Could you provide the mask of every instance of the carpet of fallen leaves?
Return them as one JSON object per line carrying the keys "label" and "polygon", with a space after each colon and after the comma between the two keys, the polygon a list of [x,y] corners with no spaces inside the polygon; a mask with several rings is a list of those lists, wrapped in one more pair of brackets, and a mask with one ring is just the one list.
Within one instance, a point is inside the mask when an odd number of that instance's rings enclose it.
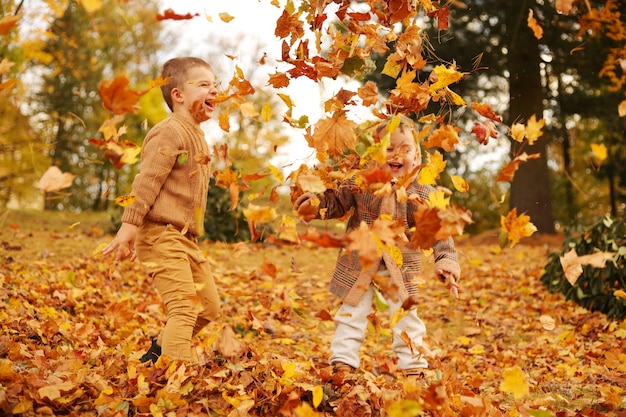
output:
{"label": "carpet of fallen leaves", "polygon": [[91,251],[109,239],[101,223],[80,222],[68,215],[44,223],[12,221],[10,215],[2,218],[0,237],[0,415],[56,416],[352,416],[626,416],[626,323],[607,320],[603,315],[588,312],[557,294],[549,294],[538,281],[549,252],[560,249],[560,239],[532,238],[512,248],[498,249],[496,237],[469,238],[458,243],[463,271],[461,299],[455,302],[432,276],[431,260],[426,259],[419,311],[429,330],[426,349],[434,374],[422,383],[398,375],[390,345],[389,316],[381,310],[374,313],[362,353],[362,369],[355,373],[333,373],[327,362],[333,329],[332,316],[340,304],[326,290],[337,250],[306,246],[206,243],[201,245],[212,265],[223,299],[223,316],[194,339],[199,363],[191,365],[161,360],[154,366],[144,366],[138,359],[161,327],[165,316],[160,300],[138,264],[93,258]]}

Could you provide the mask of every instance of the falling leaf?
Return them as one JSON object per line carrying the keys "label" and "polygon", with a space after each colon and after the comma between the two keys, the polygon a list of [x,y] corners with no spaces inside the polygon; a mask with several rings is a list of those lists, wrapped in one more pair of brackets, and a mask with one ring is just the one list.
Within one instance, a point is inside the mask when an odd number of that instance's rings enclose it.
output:
{"label": "falling leaf", "polygon": [[520,123],[514,123],[511,127],[509,133],[512,138],[516,141],[521,143],[524,139],[526,134],[526,129],[524,125]]}
{"label": "falling leaf", "polygon": [[560,256],[560,262],[567,280],[572,286],[576,285],[577,280],[583,272],[582,265],[589,265],[594,268],[604,268],[606,261],[612,260],[615,254],[610,252],[601,252],[599,251],[589,255],[578,256],[575,249],[572,249]]}
{"label": "falling leaf", "polygon": [[533,145],[534,143],[543,133],[541,130],[545,123],[544,119],[536,120],[534,113],[529,119],[527,125],[525,135],[529,145]]}
{"label": "falling leaf", "polygon": [[72,186],[73,180],[75,179],[75,175],[68,173],[63,173],[59,168],[55,166],[50,166],[40,179],[37,186],[40,189],[46,192],[55,192]]}
{"label": "falling leaf", "polygon": [[478,142],[483,145],[487,145],[490,138],[497,138],[498,134],[495,125],[492,121],[488,120],[489,121],[479,121],[475,122],[471,132],[476,135]]}
{"label": "falling leaf", "polygon": [[118,206],[125,207],[131,205],[136,201],[136,196],[134,195],[127,195],[123,196],[120,196],[116,198],[115,199],[116,204],[120,205]]}
{"label": "falling leaf", "polygon": [[157,18],[158,21],[167,20],[189,20],[195,17],[199,16],[199,14],[198,13],[192,14],[188,13],[184,15],[178,14],[173,11],[173,9],[169,8],[162,13],[164,14],[157,14],[156,18]]}
{"label": "falling leaf", "polygon": [[524,153],[516,157],[511,161],[501,170],[496,179],[496,182],[509,182],[513,180],[515,173],[518,169],[521,164],[530,160],[537,159],[541,156],[538,153],[529,155],[524,152]]}
{"label": "falling leaf", "polygon": [[8,33],[12,29],[16,27],[18,22],[21,18],[23,14],[8,14],[8,13],[1,18],[0,19],[0,35],[4,35]]}
{"label": "falling leaf", "polygon": [[92,14],[97,11],[98,11],[102,8],[103,4],[103,0],[80,0],[79,3],[84,7],[88,14]]}
{"label": "falling leaf", "polygon": [[455,150],[455,147],[459,142],[458,132],[461,130],[458,127],[446,124],[433,131],[426,142],[423,144],[426,149],[437,147],[441,148],[446,151],[451,152]]}
{"label": "falling leaf", "polygon": [[516,400],[518,400],[529,394],[529,386],[526,380],[526,376],[520,367],[515,366],[506,368],[502,371],[503,379],[499,387],[500,391],[511,393]]}
{"label": "falling leaf", "polygon": [[541,39],[543,36],[543,29],[536,20],[532,9],[529,9],[528,17],[527,20],[527,24],[530,29],[532,29],[534,35],[536,39]]}
{"label": "falling leaf", "polygon": [[328,151],[329,154],[335,156],[341,155],[347,149],[354,149],[356,142],[356,135],[355,131],[357,126],[354,122],[348,119],[344,111],[340,111],[335,113],[331,118],[324,118],[318,121],[315,125],[315,129],[313,135],[313,147],[319,151]]}
{"label": "falling leaf", "polygon": [[256,223],[268,223],[272,221],[277,217],[276,208],[274,207],[258,206],[260,205],[249,204],[247,208],[243,208],[243,214],[247,219]]}
{"label": "falling leaf", "polygon": [[505,234],[511,248],[512,247],[517,244],[522,238],[532,236],[537,230],[536,226],[530,221],[530,217],[525,214],[517,215],[517,209],[513,208],[506,216],[501,216],[501,232]]}
{"label": "falling leaf", "polygon": [[463,73],[459,72],[453,67],[446,67],[442,64],[437,66],[433,69],[433,73],[437,81],[430,85],[429,90],[432,94],[433,93],[440,89],[447,87],[452,84],[460,80],[464,77]]}
{"label": "falling leaf", "polygon": [[451,175],[450,177],[454,186],[457,191],[461,192],[465,192],[469,191],[469,184],[462,177],[455,175]]}
{"label": "falling leaf", "polygon": [[607,158],[608,156],[608,152],[606,146],[602,144],[591,143],[590,146],[594,156],[597,158],[600,163],[604,162]]}
{"label": "falling leaf", "polygon": [[573,4],[575,0],[556,0],[555,9],[556,9],[558,13],[568,15],[570,12],[573,6]]}
{"label": "falling leaf", "polygon": [[484,104],[473,102],[472,101],[471,108],[476,111],[481,115],[490,119],[496,122],[502,122],[502,118],[496,113],[494,111],[489,104]]}
{"label": "falling leaf", "polygon": [[136,112],[137,108],[137,103],[140,97],[143,93],[136,92],[128,88],[129,80],[124,76],[119,76],[112,80],[105,80],[100,83],[98,87],[98,91],[102,99],[103,107],[108,110],[117,115],[124,114],[131,114]]}
{"label": "falling leaf", "polygon": [[219,13],[220,20],[224,21],[222,22],[228,23],[234,19],[234,17],[227,13],[223,12],[221,13]]}

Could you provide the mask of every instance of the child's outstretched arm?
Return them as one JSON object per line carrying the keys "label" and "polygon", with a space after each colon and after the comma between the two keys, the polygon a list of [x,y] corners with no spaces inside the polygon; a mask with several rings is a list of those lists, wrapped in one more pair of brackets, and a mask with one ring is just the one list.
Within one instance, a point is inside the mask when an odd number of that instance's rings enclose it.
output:
{"label": "child's outstretched arm", "polygon": [[[313,193],[308,192],[299,196],[295,201],[293,207],[303,221],[307,223],[317,217],[319,210],[319,199],[317,195]],[[314,202],[317,198],[317,204],[314,204]]]}
{"label": "child's outstretched arm", "polygon": [[437,276],[448,289],[450,293],[455,299],[459,299],[459,291],[461,290],[456,278],[453,274],[447,271],[440,269],[436,271]]}

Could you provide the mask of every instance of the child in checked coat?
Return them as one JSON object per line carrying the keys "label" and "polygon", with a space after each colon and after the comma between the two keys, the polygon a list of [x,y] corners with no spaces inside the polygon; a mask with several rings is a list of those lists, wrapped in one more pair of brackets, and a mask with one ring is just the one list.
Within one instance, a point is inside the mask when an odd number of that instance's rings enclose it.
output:
{"label": "child in checked coat", "polygon": [[[418,290],[415,280],[419,275],[421,266],[420,250],[407,245],[402,245],[402,260],[400,267],[390,253],[383,250],[382,257],[366,268],[362,268],[358,253],[350,253],[343,248],[339,254],[329,288],[332,293],[342,299],[343,303],[334,317],[335,329],[329,361],[336,370],[350,371],[360,367],[359,349],[365,340],[365,334],[374,296],[373,281],[375,276],[389,279],[397,290],[394,294],[385,294],[391,317],[402,307],[409,310],[392,328],[393,338],[392,347],[398,359],[398,368],[406,375],[422,375],[428,364],[425,358],[419,352],[426,329],[413,302]],[[419,208],[415,199],[410,198],[404,202],[399,202],[395,192],[379,196],[367,191],[360,191],[353,177],[341,184],[338,189],[330,189],[321,194],[305,193],[294,202],[294,208],[306,222],[315,218],[340,218],[350,211],[354,210],[347,224],[346,234],[356,229],[364,222],[370,227],[383,214],[404,222],[404,231],[407,243],[412,235],[411,228],[415,227],[414,215]],[[375,132],[375,140],[390,134],[390,144],[387,150],[387,160],[383,167],[390,170],[393,177],[397,179],[413,175],[406,189],[408,196],[417,196],[417,200],[426,201],[433,187],[418,184],[415,175],[421,160],[421,153],[414,136],[415,124],[409,117],[400,116],[400,124],[389,133],[389,119],[382,122]],[[435,242],[433,249],[436,275],[446,284],[453,296],[458,297],[460,270],[457,253],[453,241],[449,239]],[[405,331],[410,340],[409,345],[402,336]]]}

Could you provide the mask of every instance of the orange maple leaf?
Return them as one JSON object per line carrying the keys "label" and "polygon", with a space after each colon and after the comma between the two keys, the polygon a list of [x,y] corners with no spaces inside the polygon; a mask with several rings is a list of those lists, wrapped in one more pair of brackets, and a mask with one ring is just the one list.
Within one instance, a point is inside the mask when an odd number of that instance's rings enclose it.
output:
{"label": "orange maple leaf", "polygon": [[145,92],[137,92],[128,88],[129,80],[124,76],[119,76],[112,80],[104,80],[99,85],[98,90],[102,100],[103,107],[116,115],[134,113],[137,109],[137,103],[141,95],[145,94]]}
{"label": "orange maple leaf", "polygon": [[363,87],[358,88],[358,95],[363,101],[363,106],[372,106],[378,104],[379,95],[376,83],[372,81],[367,81]]}
{"label": "orange maple leaf", "polygon": [[429,12],[428,15],[429,17],[433,17],[437,19],[437,29],[441,31],[442,30],[447,30],[449,27],[449,14],[450,16],[449,7],[446,5],[439,9]]}
{"label": "orange maple leaf", "polygon": [[446,151],[450,152],[454,151],[456,145],[459,141],[458,133],[460,130],[460,128],[447,124],[442,126],[437,129],[431,134],[426,142],[424,142],[424,147],[427,149],[437,147],[444,149]]}
{"label": "orange maple leaf", "polygon": [[439,210],[434,207],[429,207],[424,204],[419,204],[418,209],[414,215],[415,223],[415,231],[409,240],[414,247],[424,250],[428,250],[436,243],[437,239],[436,237],[440,230],[443,222],[439,216]]}
{"label": "orange maple leaf", "polygon": [[473,110],[477,111],[481,115],[497,122],[502,122],[502,118],[493,110],[489,104],[484,104],[472,102],[471,106]]}
{"label": "orange maple leaf", "polygon": [[526,162],[533,159],[538,159],[541,154],[537,153],[529,155],[524,152],[524,153],[516,157],[511,161],[501,170],[496,179],[496,182],[505,182],[512,181],[514,177],[515,173],[518,169],[521,163]]}
{"label": "orange maple leaf", "polygon": [[344,153],[346,149],[352,150],[356,145],[356,131],[357,124],[346,117],[346,114],[344,110],[335,112],[331,118],[324,118],[318,121],[315,125],[315,130],[312,136],[313,142],[313,147],[319,152],[323,152],[327,151],[331,156],[338,156]]}
{"label": "orange maple leaf", "polygon": [[347,249],[352,252],[353,251],[357,253],[361,264],[364,269],[373,264],[376,260],[380,258],[381,254],[380,246],[372,234],[368,226],[365,222],[362,222],[359,228],[353,230],[345,236],[348,241]]}
{"label": "orange maple leaf", "polygon": [[269,80],[270,86],[271,84],[273,88],[280,88],[288,86],[290,82],[290,80],[284,72],[276,72],[278,73],[270,74],[269,76]]}
{"label": "orange maple leaf", "polygon": [[0,35],[2,35],[7,34],[12,28],[17,27],[17,23],[22,16],[22,14],[19,14],[15,15],[7,15],[0,18]]}

